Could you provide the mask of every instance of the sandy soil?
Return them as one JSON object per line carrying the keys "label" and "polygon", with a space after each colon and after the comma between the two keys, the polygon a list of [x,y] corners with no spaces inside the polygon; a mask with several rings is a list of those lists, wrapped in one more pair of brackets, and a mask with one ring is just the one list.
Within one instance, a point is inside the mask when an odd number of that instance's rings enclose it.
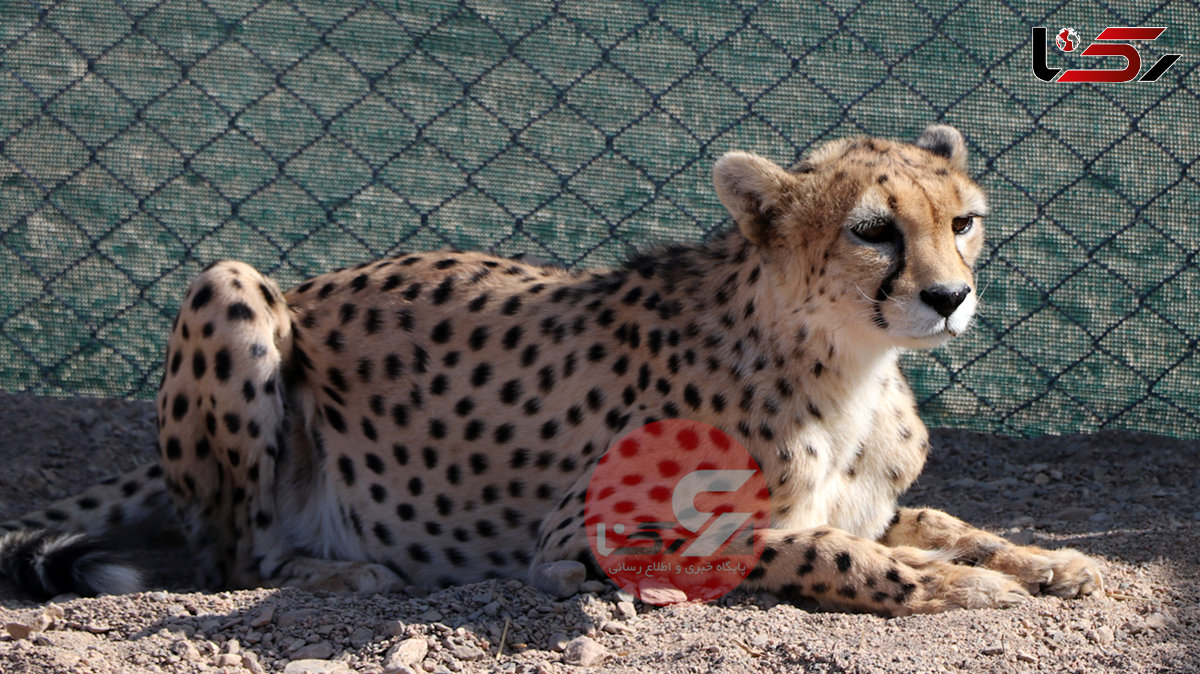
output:
{"label": "sandy soil", "polygon": [[[25,601],[0,579],[0,672],[486,672],[652,671],[662,674],[689,672],[1041,672],[1200,672],[1200,443],[1124,433],[1017,440],[946,430],[935,434],[934,451],[924,475],[905,502],[939,507],[1016,541],[1077,548],[1105,560],[1110,596],[1071,601],[1040,597],[1014,609],[959,612],[894,619],[825,613],[763,595],[732,594],[717,604],[657,608],[630,601],[600,583],[569,600],[555,601],[517,581],[491,582],[435,592],[363,597],[281,590],[205,593],[186,588],[186,558],[171,552],[137,553],[158,568],[162,589],[137,595],[86,599],[63,597],[45,606]],[[0,518],[7,518],[73,493],[81,487],[152,458],[154,416],[148,404],[106,400],[50,400],[0,395]]]}

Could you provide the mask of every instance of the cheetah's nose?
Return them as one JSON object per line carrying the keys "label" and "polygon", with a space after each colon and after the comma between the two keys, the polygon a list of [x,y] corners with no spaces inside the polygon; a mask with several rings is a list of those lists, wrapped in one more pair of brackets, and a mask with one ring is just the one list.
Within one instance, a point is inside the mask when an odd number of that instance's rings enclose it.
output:
{"label": "cheetah's nose", "polygon": [[948,318],[959,307],[972,290],[969,286],[964,283],[952,285],[940,284],[921,291],[919,295],[921,300],[935,310],[941,317]]}

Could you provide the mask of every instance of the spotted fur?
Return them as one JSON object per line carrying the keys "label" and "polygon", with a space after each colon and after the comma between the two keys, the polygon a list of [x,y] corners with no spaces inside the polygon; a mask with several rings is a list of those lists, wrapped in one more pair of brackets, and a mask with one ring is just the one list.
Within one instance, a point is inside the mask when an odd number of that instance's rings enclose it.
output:
{"label": "spotted fur", "polygon": [[591,558],[582,521],[585,490],[595,463],[621,434],[652,420],[684,417],[725,429],[747,447],[764,471],[771,494],[771,529],[761,533],[766,551],[746,583],[784,595],[810,597],[826,607],[894,615],[962,607],[1007,606],[1041,590],[1071,597],[1101,588],[1096,564],[1075,551],[1017,547],[937,511],[897,509],[897,497],[917,478],[927,454],[927,434],[896,361],[901,347],[933,347],[966,330],[977,306],[971,266],[981,250],[986,198],[966,174],[966,146],[956,129],[934,125],[912,145],[871,138],[842,139],[822,146],[790,171],[752,154],[728,153],[714,166],[714,185],[737,225],[701,244],[666,247],[633,258],[615,270],[571,272],[477,253],[423,252],[359,265],[313,278],[286,293],[245,263],[217,262],[192,281],[170,336],[158,405],[162,472],[205,583],[216,588],[273,585],[369,590],[464,583],[492,577],[521,577],[542,561]]}

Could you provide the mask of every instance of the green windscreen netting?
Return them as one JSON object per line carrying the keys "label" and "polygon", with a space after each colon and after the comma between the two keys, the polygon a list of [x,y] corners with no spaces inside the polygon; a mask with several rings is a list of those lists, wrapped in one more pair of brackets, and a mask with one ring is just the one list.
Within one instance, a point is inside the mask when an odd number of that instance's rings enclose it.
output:
{"label": "green windscreen netting", "polygon": [[[1065,2],[1048,11],[1023,2],[482,1],[90,0],[43,2],[0,1],[0,369],[0,387],[32,393],[151,397],[158,379],[163,340],[187,279],[214,258],[241,258],[290,285],[307,275],[400,251],[448,246],[528,253],[567,265],[608,265],[651,241],[700,239],[728,223],[708,181],[712,160],[728,149],[750,149],[787,164],[821,141],[860,133],[912,138],[934,120],[955,124],[969,137],[973,173],[990,193],[994,210],[979,273],[983,312],[976,328],[944,350],[906,358],[928,422],[1022,434],[1120,427],[1195,437],[1200,419],[1198,171],[1200,103],[1193,78],[1200,13],[1195,2]],[[1122,68],[1124,62],[1063,53],[1053,42],[1058,29],[1072,26],[1086,45],[1106,26],[1166,26],[1158,41],[1137,43],[1144,73],[1165,53],[1184,54],[1156,83],[1048,84],[1032,76],[1032,26],[1048,27],[1048,66]]]}

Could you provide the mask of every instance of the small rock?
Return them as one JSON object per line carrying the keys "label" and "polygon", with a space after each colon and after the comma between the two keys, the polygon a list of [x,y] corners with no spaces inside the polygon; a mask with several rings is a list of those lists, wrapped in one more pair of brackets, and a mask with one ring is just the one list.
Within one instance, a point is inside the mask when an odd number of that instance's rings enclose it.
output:
{"label": "small rock", "polygon": [[556,632],[551,635],[548,641],[548,649],[558,652],[563,652],[570,640],[567,636],[561,632]]}
{"label": "small rock", "polygon": [[1036,663],[1037,659],[1036,655],[1023,651],[1017,653],[1016,658],[1020,661],[1030,663]]}
{"label": "small rock", "polygon": [[623,588],[617,591],[616,594],[618,601],[628,601],[632,602],[635,596],[629,591]]}
{"label": "small rock", "polygon": [[1088,640],[1101,645],[1110,645],[1114,640],[1115,634],[1112,628],[1108,626],[1102,626],[1095,629],[1090,629],[1085,632],[1085,636]]}
{"label": "small rock", "polygon": [[306,645],[297,649],[291,653],[292,657],[301,660],[307,659],[324,660],[333,655],[334,649],[332,645],[327,641],[320,641],[315,643]]}
{"label": "small rock", "polygon": [[1006,534],[1005,537],[1008,541],[1014,544],[1023,546],[1032,544],[1034,539],[1034,535],[1033,531],[1027,529]]}
{"label": "small rock", "polygon": [[272,622],[274,614],[274,606],[269,606],[258,612],[250,621],[249,626],[256,628],[260,628]]}
{"label": "small rock", "polygon": [[305,619],[318,615],[318,610],[310,608],[289,611],[281,615],[276,622],[276,625],[281,628],[285,628],[295,624]]}
{"label": "small rock", "polygon": [[641,599],[645,602],[662,606],[678,603],[688,602],[687,594],[680,590],[675,588],[657,587],[645,587],[640,589]]}
{"label": "small rock", "polygon": [[549,595],[561,599],[573,596],[579,592],[581,586],[586,579],[587,569],[582,563],[568,560],[562,560],[538,565],[533,574],[533,583],[535,587]]}
{"label": "small rock", "polygon": [[636,617],[636,609],[633,603],[628,601],[621,601],[617,603],[617,613],[624,618],[629,619]]}
{"label": "small rock", "polygon": [[1091,509],[1080,507],[1070,507],[1060,511],[1054,515],[1054,518],[1063,521],[1078,521],[1087,519],[1095,512]]}
{"label": "small rock", "polygon": [[5,629],[11,638],[17,640],[28,639],[33,632],[31,627],[21,623],[11,622],[6,624],[5,625]]}
{"label": "small rock", "polygon": [[1043,473],[1038,473],[1034,478],[1034,483],[1038,485],[1046,485],[1050,483],[1050,478],[1047,474]]}
{"label": "small rock", "polygon": [[349,639],[350,644],[356,648],[362,647],[373,640],[375,635],[373,630],[365,626],[361,626],[356,629],[350,634]]}
{"label": "small rock", "polygon": [[289,662],[284,669],[284,674],[352,674],[349,668],[344,662],[319,659],[302,659]]}
{"label": "small rock", "polygon": [[200,662],[203,658],[202,654],[196,646],[191,642],[185,639],[180,639],[172,644],[171,649],[184,660],[190,662]]}
{"label": "small rock", "polygon": [[231,639],[226,642],[224,649],[224,653],[229,654],[239,654],[241,650],[239,641],[236,639]]}
{"label": "small rock", "polygon": [[214,659],[214,665],[218,667],[225,667],[240,666],[242,663],[242,657],[239,655],[226,653],[217,655]]}
{"label": "small rock", "polygon": [[484,658],[487,655],[481,650],[473,646],[464,644],[456,644],[449,647],[448,651],[450,655],[460,660],[470,661]]}
{"label": "small rock", "polygon": [[[608,589],[608,585],[602,581],[592,580],[588,580],[580,585],[580,592],[589,593],[603,593]],[[1197,515],[1196,519],[1200,520],[1200,511],[1197,511]]]}
{"label": "small rock", "polygon": [[999,655],[1003,654],[1005,650],[1003,646],[998,644],[987,646],[981,649],[981,653],[985,655]]}
{"label": "small rock", "polygon": [[242,666],[253,674],[265,674],[265,670],[262,666],[254,652],[250,651],[241,654],[241,662]]}
{"label": "small rock", "polygon": [[425,639],[415,637],[403,640],[388,650],[382,663],[385,671],[398,670],[402,667],[415,667],[424,660],[428,650],[428,645]]}
{"label": "small rock", "polygon": [[64,614],[63,609],[59,606],[55,604],[51,604],[44,607],[35,621],[33,627],[35,631],[44,631],[50,629],[55,623],[63,618]]}
{"label": "small rock", "polygon": [[1169,622],[1166,616],[1161,613],[1155,613],[1146,617],[1143,623],[1146,629],[1163,629],[1168,627]]}
{"label": "small rock", "polygon": [[569,642],[564,649],[563,659],[565,663],[584,667],[588,667],[599,663],[608,656],[608,652],[597,642],[586,636],[580,636]]}
{"label": "small rock", "polygon": [[605,621],[601,627],[602,631],[610,634],[631,633],[635,630],[632,627],[616,621]]}
{"label": "small rock", "polygon": [[430,609],[421,614],[420,619],[424,622],[436,622],[441,620],[443,616],[440,612],[435,609]]}

